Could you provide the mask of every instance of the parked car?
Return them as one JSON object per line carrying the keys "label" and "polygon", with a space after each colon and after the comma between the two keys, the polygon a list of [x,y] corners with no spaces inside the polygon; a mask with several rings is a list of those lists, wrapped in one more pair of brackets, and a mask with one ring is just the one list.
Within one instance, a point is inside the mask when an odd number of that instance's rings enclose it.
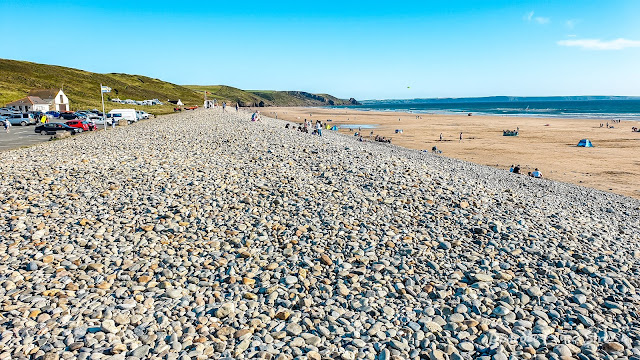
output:
{"label": "parked car", "polygon": [[132,123],[138,121],[135,109],[114,109],[109,112],[109,114],[115,115],[116,114],[120,114],[121,119],[125,119],[130,123]]}
{"label": "parked car", "polygon": [[60,112],[56,111],[48,111],[44,114],[47,115],[48,117],[55,118],[60,118],[61,114]]}
{"label": "parked car", "polygon": [[65,123],[67,125],[71,127],[82,129],[82,131],[91,131],[96,130],[96,125],[89,122],[85,120],[81,120],[77,119],[75,120],[70,120]]}
{"label": "parked car", "polygon": [[34,132],[40,134],[44,133],[46,134],[55,133],[59,131],[67,131],[74,135],[82,131],[81,129],[72,127],[62,123],[48,123],[36,126]]}
{"label": "parked car", "polygon": [[24,126],[32,124],[35,124],[36,121],[29,114],[23,113],[17,113],[19,114],[5,115],[0,115],[0,120],[3,121],[6,119],[8,119],[11,125],[17,125]]}
{"label": "parked car", "polygon": [[136,110],[136,112],[138,119],[142,120],[143,119],[149,119],[150,116],[151,115],[146,112],[141,110]]}
{"label": "parked car", "polygon": [[77,118],[77,116],[75,112],[67,111],[63,112],[60,112],[60,118],[66,120],[72,120]]}
{"label": "parked car", "polygon": [[2,107],[4,108],[0,108],[0,115],[11,115],[16,114],[21,112],[17,110],[12,108]]}
{"label": "parked car", "polygon": [[102,119],[102,117],[103,116],[92,113],[88,113],[87,115],[86,113],[86,120],[89,122],[94,122],[94,124],[98,119]]}
{"label": "parked car", "polygon": [[[104,126],[105,122],[102,116],[100,116],[96,118],[92,118],[92,121],[98,126]],[[113,121],[111,116],[109,115],[111,114],[107,114],[106,118],[106,122],[107,126],[111,126]]]}

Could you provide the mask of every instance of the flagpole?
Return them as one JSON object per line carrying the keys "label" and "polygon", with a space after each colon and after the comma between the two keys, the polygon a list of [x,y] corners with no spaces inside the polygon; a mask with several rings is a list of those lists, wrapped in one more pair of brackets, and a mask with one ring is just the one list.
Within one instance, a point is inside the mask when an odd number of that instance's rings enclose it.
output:
{"label": "flagpole", "polygon": [[105,132],[107,129],[106,116],[105,111],[104,98],[104,94],[102,86],[102,84],[100,84],[100,89],[102,101],[103,115],[103,120]]}

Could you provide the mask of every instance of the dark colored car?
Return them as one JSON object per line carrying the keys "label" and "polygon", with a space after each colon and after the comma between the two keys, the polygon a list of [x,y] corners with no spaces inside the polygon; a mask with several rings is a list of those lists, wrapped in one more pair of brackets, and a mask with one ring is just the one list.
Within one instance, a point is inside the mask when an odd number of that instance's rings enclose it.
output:
{"label": "dark colored car", "polygon": [[82,130],[83,131],[92,131],[96,129],[96,126],[84,120],[70,120],[65,123],[65,124],[71,127],[78,128]]}
{"label": "dark colored car", "polygon": [[77,114],[74,112],[60,112],[60,118],[64,119],[65,120],[72,120],[77,118]]}
{"label": "dark colored car", "polygon": [[61,112],[53,111],[47,111],[45,114],[54,118],[59,118],[61,114],[59,113]]}
{"label": "dark colored car", "polygon": [[40,134],[44,133],[48,134],[51,133],[55,133],[59,131],[67,131],[74,135],[82,131],[81,129],[72,127],[62,123],[48,123],[40,125],[35,127],[35,132]]}

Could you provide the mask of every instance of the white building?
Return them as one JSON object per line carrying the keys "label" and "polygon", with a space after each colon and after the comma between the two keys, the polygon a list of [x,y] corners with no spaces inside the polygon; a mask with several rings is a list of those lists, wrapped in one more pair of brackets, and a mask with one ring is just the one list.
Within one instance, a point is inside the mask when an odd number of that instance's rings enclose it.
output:
{"label": "white building", "polygon": [[43,100],[49,103],[49,110],[56,111],[69,111],[70,109],[69,99],[68,98],[61,89],[34,89],[30,91],[28,98],[29,97],[38,97]]}
{"label": "white building", "polygon": [[50,108],[50,102],[44,100],[39,97],[35,96],[27,96],[27,97],[20,99],[6,105],[7,107],[15,109],[22,112],[35,111],[47,112]]}

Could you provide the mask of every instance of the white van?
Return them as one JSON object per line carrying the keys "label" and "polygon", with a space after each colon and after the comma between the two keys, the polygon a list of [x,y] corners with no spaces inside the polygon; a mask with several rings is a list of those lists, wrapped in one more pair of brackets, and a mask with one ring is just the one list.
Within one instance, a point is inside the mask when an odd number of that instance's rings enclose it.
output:
{"label": "white van", "polygon": [[130,123],[136,122],[138,120],[136,114],[136,110],[134,109],[114,109],[109,112],[109,114],[120,114],[121,119],[125,119]]}

